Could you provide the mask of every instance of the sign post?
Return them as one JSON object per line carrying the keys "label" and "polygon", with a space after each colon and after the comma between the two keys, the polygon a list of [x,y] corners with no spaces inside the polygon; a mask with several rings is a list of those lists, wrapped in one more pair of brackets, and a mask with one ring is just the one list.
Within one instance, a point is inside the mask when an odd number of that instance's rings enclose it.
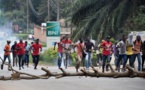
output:
{"label": "sign post", "polygon": [[47,48],[52,48],[54,45],[54,43],[60,41],[60,23],[58,22],[47,22],[46,29],[47,43]]}

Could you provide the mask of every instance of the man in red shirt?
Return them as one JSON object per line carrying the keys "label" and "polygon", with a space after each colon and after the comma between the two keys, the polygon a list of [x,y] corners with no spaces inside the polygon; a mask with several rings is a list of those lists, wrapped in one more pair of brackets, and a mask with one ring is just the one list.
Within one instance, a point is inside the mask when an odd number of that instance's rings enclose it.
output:
{"label": "man in red shirt", "polygon": [[24,65],[24,61],[23,58],[24,60],[25,48],[25,44],[24,44],[22,39],[20,39],[20,41],[17,45],[17,52],[18,50],[17,54],[18,52],[19,64],[19,70],[21,70],[21,67],[24,68],[23,65]]}
{"label": "man in red shirt", "polygon": [[66,35],[64,40],[62,40],[63,46],[63,53],[65,57],[64,64],[66,69],[67,69],[67,65],[69,58],[71,50],[71,46],[72,42],[68,37],[68,35]]}
{"label": "man in red shirt", "polygon": [[54,47],[54,51],[55,49],[56,43],[58,46],[58,51],[57,49],[58,55],[58,61],[57,65],[58,63],[58,68],[62,67],[61,66],[61,63],[63,52],[62,42],[63,38],[62,39],[61,37],[60,42],[55,42]]}
{"label": "man in red shirt", "polygon": [[39,56],[39,50],[42,51],[42,46],[43,45],[39,44],[39,40],[38,38],[34,44],[32,44],[31,48],[33,52],[34,64],[34,69],[37,69],[37,66],[39,62],[39,58],[40,54]]}
{"label": "man in red shirt", "polygon": [[[105,64],[107,59],[107,63],[111,62],[110,61],[111,48],[112,50],[111,46],[112,48],[112,43],[110,41],[110,36],[108,36],[106,41],[104,41],[101,45],[102,48],[103,46],[103,54],[102,52],[103,56],[103,59],[102,72],[104,72]],[[108,70],[108,64],[106,67],[106,70]]]}

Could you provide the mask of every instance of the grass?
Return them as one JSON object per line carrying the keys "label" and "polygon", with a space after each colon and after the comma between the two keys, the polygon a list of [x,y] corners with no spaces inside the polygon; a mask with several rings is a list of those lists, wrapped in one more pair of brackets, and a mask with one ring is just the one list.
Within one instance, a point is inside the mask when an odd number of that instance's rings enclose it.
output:
{"label": "grass", "polygon": [[28,35],[29,34],[15,34],[13,35],[21,39],[27,39]]}

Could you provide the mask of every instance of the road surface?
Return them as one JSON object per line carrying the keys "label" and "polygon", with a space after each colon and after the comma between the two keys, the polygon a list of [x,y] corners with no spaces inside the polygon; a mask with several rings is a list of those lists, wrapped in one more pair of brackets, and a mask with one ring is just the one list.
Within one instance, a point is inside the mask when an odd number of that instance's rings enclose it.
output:
{"label": "road surface", "polygon": [[[139,78],[120,78],[116,79],[112,78],[100,78],[82,77],[66,77],[58,79],[56,79],[53,77],[51,77],[51,78],[43,80],[42,79],[32,80],[25,80],[7,81],[0,81],[0,90],[145,90],[145,79]],[[34,70],[32,65],[30,67],[20,70],[23,72],[27,72],[33,74],[40,75],[46,73],[41,70],[42,65],[41,67],[40,65],[37,70]],[[12,73],[7,70],[7,65],[6,67],[5,65],[4,70],[0,70],[0,77],[1,75],[10,76],[11,74]],[[61,72],[56,68],[58,67],[51,67],[53,66],[48,67],[44,66],[45,67],[54,72]],[[66,71],[73,72],[76,70],[73,67],[69,67]],[[18,70],[18,67],[15,67],[16,70]]]}

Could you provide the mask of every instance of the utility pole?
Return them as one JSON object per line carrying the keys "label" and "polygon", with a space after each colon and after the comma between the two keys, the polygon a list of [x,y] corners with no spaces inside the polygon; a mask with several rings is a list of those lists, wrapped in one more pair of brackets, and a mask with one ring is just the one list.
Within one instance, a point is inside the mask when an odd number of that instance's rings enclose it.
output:
{"label": "utility pole", "polygon": [[47,1],[48,13],[48,21],[50,21],[50,0]]}
{"label": "utility pole", "polygon": [[57,21],[59,21],[60,15],[60,5],[59,1],[61,0],[57,0]]}
{"label": "utility pole", "polygon": [[[71,21],[70,29],[70,33],[73,34],[73,25]],[[73,2],[73,0],[71,0],[71,5]],[[72,13],[72,8],[71,11]]]}
{"label": "utility pole", "polygon": [[29,4],[28,0],[27,1],[27,30],[26,30],[28,34],[29,24]]}

